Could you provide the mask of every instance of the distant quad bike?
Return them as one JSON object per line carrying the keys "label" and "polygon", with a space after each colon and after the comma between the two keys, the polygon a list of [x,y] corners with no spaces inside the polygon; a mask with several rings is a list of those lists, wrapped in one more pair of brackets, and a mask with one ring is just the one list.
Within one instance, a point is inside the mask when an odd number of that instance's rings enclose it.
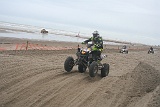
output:
{"label": "distant quad bike", "polygon": [[106,57],[105,55],[101,55],[101,57],[97,57],[97,59],[96,60],[92,58],[92,53],[91,46],[92,46],[91,44],[87,44],[87,47],[85,49],[81,48],[80,49],[78,44],[77,54],[76,52],[77,58],[78,59],[74,59],[74,58],[70,56],[65,60],[64,65],[64,69],[68,72],[70,72],[72,70],[73,66],[78,65],[78,70],[80,73],[84,73],[88,67],[89,70],[89,73],[90,77],[95,77],[99,70],[101,71],[101,77],[105,77],[108,76],[109,72],[109,64],[104,63],[103,65],[101,62],[101,60],[105,57]]}
{"label": "distant quad bike", "polygon": [[121,48],[120,53],[124,53],[128,54],[128,50],[126,45],[125,45]]}
{"label": "distant quad bike", "polygon": [[120,51],[120,53],[124,53],[128,54],[128,49],[126,49],[122,48]]}
{"label": "distant quad bike", "polygon": [[154,54],[154,50],[151,50],[151,48],[148,52],[149,55],[151,53]]}

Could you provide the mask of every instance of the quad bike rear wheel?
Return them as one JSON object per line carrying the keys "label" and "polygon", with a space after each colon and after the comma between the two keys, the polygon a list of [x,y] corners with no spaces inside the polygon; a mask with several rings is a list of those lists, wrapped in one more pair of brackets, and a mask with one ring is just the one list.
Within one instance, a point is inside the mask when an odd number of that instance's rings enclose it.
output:
{"label": "quad bike rear wheel", "polygon": [[128,50],[127,49],[126,54],[128,54]]}
{"label": "quad bike rear wheel", "polygon": [[64,69],[68,72],[70,72],[72,69],[74,65],[74,61],[73,57],[68,57],[65,61],[64,65]]}
{"label": "quad bike rear wheel", "polygon": [[90,64],[89,69],[89,73],[90,77],[95,77],[98,71],[98,65],[96,61],[94,61]]}
{"label": "quad bike rear wheel", "polygon": [[82,65],[78,65],[78,70],[80,73],[84,73],[85,72],[87,68],[86,67]]}
{"label": "quad bike rear wheel", "polygon": [[105,77],[108,76],[109,72],[109,64],[104,63],[103,66],[103,68],[101,70],[101,77]]}

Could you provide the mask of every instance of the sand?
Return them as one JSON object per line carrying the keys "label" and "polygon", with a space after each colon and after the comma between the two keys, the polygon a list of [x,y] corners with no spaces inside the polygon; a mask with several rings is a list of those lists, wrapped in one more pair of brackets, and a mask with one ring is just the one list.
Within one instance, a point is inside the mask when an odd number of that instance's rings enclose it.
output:
{"label": "sand", "polygon": [[[114,46],[106,45],[105,49],[103,53],[108,56],[101,62],[110,64],[110,71],[108,76],[103,78],[100,77],[100,72],[98,72],[97,76],[93,78],[89,77],[88,68],[85,73],[79,73],[76,65],[71,72],[67,73],[64,69],[64,61],[68,56],[72,56],[76,59],[76,49],[62,50],[47,50],[37,49],[19,50],[15,50],[16,43],[22,43],[28,41],[23,39],[7,38],[1,38],[1,48],[5,48],[7,50],[1,50],[0,53],[0,107],[160,107],[160,51],[158,48],[154,54],[147,54],[147,48],[140,49],[143,47],[130,48],[129,53],[127,54],[121,54],[118,50],[118,46]],[[62,42],[50,41],[51,42],[43,41],[35,41],[29,40],[29,42],[46,45],[46,46],[65,47],[76,47],[77,43]]]}

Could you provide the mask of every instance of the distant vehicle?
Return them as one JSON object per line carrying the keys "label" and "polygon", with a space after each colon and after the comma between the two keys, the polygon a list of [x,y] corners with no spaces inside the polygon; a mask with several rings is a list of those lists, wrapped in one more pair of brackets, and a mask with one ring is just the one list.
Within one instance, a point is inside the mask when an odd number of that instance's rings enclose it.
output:
{"label": "distant vehicle", "polygon": [[42,29],[41,32],[42,33],[46,34],[47,33],[49,32],[45,29]]}
{"label": "distant vehicle", "polygon": [[154,54],[154,51],[152,47],[151,47],[148,52],[149,55],[151,53]]}
{"label": "distant vehicle", "polygon": [[128,54],[128,50],[126,45],[124,45],[119,52],[121,53],[125,53]]}

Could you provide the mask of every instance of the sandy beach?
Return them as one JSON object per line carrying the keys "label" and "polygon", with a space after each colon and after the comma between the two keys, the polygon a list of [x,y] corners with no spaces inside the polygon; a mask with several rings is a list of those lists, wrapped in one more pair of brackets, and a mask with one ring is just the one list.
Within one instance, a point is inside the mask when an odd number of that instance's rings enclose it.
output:
{"label": "sandy beach", "polygon": [[[137,46],[130,46],[128,54],[123,54],[119,53],[118,46],[106,45],[103,54],[106,54],[108,56],[101,62],[110,64],[110,71],[108,76],[103,78],[100,77],[100,71],[95,78],[89,77],[88,70],[84,73],[79,73],[76,65],[71,72],[67,73],[64,69],[64,61],[68,56],[72,56],[76,59],[76,51],[77,43],[64,42],[48,41],[36,41],[24,39],[9,38],[1,37],[0,40],[1,44],[0,45],[1,50],[0,53],[0,57],[1,61],[0,66],[0,107],[160,107],[160,49],[155,50],[155,54],[147,54],[147,47]],[[41,44],[47,47],[63,47],[63,49],[57,50],[50,48],[40,49],[28,47],[28,50],[25,50],[25,47],[20,50],[19,47],[16,51],[16,43],[22,44],[27,42],[34,44]],[[73,47],[73,49],[64,49],[64,47]]]}

